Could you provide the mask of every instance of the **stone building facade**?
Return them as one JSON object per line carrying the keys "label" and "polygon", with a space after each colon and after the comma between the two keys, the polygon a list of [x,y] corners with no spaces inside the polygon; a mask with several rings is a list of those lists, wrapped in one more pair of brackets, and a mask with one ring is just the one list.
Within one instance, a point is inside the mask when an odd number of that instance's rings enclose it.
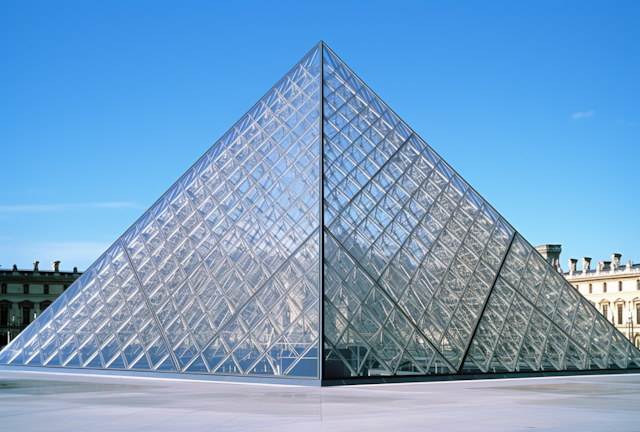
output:
{"label": "stone building facade", "polygon": [[39,262],[35,261],[33,269],[19,269],[14,264],[12,269],[0,267],[0,347],[4,346],[38,316],[69,286],[81,275],[75,267],[72,271],[59,271],[59,261],[52,263],[52,270],[43,270],[39,268]]}
{"label": "stone building facade", "polygon": [[581,269],[578,270],[578,259],[572,258],[568,260],[569,267],[567,273],[560,268],[560,259],[561,245],[542,245],[535,247],[557,270],[611,322],[638,347],[640,347],[640,264],[635,264],[630,260],[622,263],[620,254],[612,254],[610,260],[602,260],[592,267],[592,258],[584,256],[581,260]]}

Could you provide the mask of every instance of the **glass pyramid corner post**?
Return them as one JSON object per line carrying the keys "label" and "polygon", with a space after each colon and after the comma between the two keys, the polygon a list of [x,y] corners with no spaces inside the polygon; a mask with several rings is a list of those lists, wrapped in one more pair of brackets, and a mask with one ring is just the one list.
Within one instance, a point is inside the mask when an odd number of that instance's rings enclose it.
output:
{"label": "glass pyramid corner post", "polygon": [[317,45],[226,134],[105,253],[37,319],[0,352],[0,364],[249,376],[319,378],[319,264],[321,44]]}
{"label": "glass pyramid corner post", "polygon": [[417,375],[640,367],[640,352],[609,323],[506,222],[365,85],[326,45],[323,56],[323,272],[323,379]]}

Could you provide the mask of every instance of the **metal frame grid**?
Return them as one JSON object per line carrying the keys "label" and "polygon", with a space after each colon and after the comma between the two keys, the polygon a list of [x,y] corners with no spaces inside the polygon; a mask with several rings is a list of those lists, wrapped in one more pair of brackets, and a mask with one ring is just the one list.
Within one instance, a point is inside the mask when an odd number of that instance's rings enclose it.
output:
{"label": "metal frame grid", "polygon": [[640,366],[640,353],[563,279],[510,225],[342,62],[323,42],[319,43],[200,159],[44,313],[0,353],[1,364],[202,376],[273,377],[320,380],[369,378],[404,379],[467,373],[503,373],[626,368]]}
{"label": "metal frame grid", "polygon": [[[325,364],[343,363],[342,371],[327,377],[331,379],[346,379],[377,375],[383,377],[405,375],[397,361],[397,349],[385,362],[366,339],[371,340],[384,333],[383,328],[395,313],[404,317],[436,353],[434,357],[442,356],[454,363],[442,360],[448,368],[421,367],[417,363],[410,373],[443,374],[473,372],[470,354],[483,337],[484,323],[491,314],[500,290],[495,291],[496,285],[501,286],[506,259],[516,237],[523,241],[516,231],[467,184],[327,47],[323,60],[331,72],[323,71],[323,106],[325,158],[323,162],[325,217],[324,231],[335,244],[333,253],[328,248],[323,257],[330,272],[325,277],[325,336]],[[426,257],[434,251],[454,216],[442,219],[440,228],[425,251],[411,267],[419,269],[408,275],[398,271],[407,259],[414,258],[410,242],[444,194],[444,189],[452,179],[491,213],[494,224],[502,224],[508,236],[497,249],[495,243],[487,261],[491,264],[483,269],[490,289],[480,290],[469,286],[447,314],[440,332],[430,332],[430,327],[444,309],[421,305],[420,318],[412,319],[412,308],[402,301],[416,279],[425,279],[419,271],[428,265]],[[606,355],[589,363],[576,342],[565,342],[566,357],[555,363],[538,359],[542,366],[528,367],[527,363],[519,360],[520,353],[531,349],[531,342],[508,324],[502,338],[494,340],[492,347],[502,347],[507,339],[521,336],[515,357],[508,367],[497,368],[493,366],[482,368],[481,373],[549,370],[586,369],[592,367],[629,367],[631,361],[640,366],[638,351],[609,324],[598,318],[593,309],[584,299],[576,306],[581,296],[573,291],[567,281],[557,281],[566,298],[563,304],[577,315],[577,310],[590,310],[591,318],[600,322],[599,340],[595,345],[591,329],[587,331],[591,351],[606,350],[614,344],[606,338],[616,339],[616,361],[611,362]],[[375,255],[366,255],[400,217],[409,220],[403,214],[439,168],[445,182],[421,215],[405,226],[404,238],[397,244],[390,243],[379,249],[390,255],[380,269],[375,269]],[[370,318],[366,336],[359,334],[351,324],[364,312],[371,316],[371,308],[365,306],[368,292],[359,298],[355,293],[359,288],[344,278],[335,278],[334,265],[344,267],[346,261],[367,276],[393,308],[378,320]],[[418,185],[404,189],[409,198],[396,202],[398,209],[385,213],[386,220],[375,227],[376,235],[368,242],[364,238],[371,230],[368,223],[395,189],[412,183],[403,180],[408,172],[418,166],[429,175]],[[459,256],[474,264],[471,270],[476,272],[484,261],[490,242],[476,250],[476,255],[462,249],[467,238],[477,239],[477,231],[468,228],[457,240],[442,248],[452,254],[442,273],[447,276]],[[417,157],[404,164],[394,162],[413,136],[419,151],[428,152],[431,166],[420,163]],[[447,287],[459,285],[462,278],[452,280],[444,276],[436,280],[436,286],[422,300],[442,299]],[[379,196],[370,195],[370,186],[381,173],[387,174]],[[553,353],[555,340],[545,335],[538,350]],[[387,138],[401,127],[404,141],[393,147]],[[546,312],[549,323],[563,316],[559,306]],[[465,306],[466,295],[474,297],[480,312],[476,312]],[[372,357],[382,366],[372,371],[362,366]],[[357,338],[349,341],[340,340],[346,333],[355,333]],[[538,318],[526,323],[524,330],[528,338],[529,327],[538,322]],[[550,272],[550,266],[542,260],[543,277]],[[342,314],[333,305],[338,291]],[[516,312],[518,304],[511,304],[503,313]],[[450,216],[457,212],[460,201],[451,206]],[[457,338],[459,348],[451,356],[451,347]],[[470,226],[475,223],[479,212],[471,215]],[[463,312],[458,322],[454,321],[459,310]],[[398,288],[398,278],[407,280]],[[453,325],[458,334],[449,334]],[[527,244],[532,254],[541,257]],[[387,287],[383,279],[389,273]],[[401,350],[406,345],[396,341]],[[336,323],[326,328],[331,319]],[[576,357],[583,360],[565,361]],[[366,173],[371,165],[376,168]],[[383,124],[377,129],[375,122]],[[570,326],[573,321],[565,317]]]}
{"label": "metal frame grid", "polygon": [[[317,45],[184,175],[110,249],[35,322],[0,355],[0,362],[16,364],[157,371],[254,376],[274,376],[319,379],[318,334],[319,310],[318,289],[319,235],[319,169],[320,67],[321,45]],[[44,359],[40,354],[40,338],[46,336],[45,343],[55,347]],[[88,336],[99,331],[109,333],[107,339],[94,342],[98,336]],[[118,248],[118,267],[109,259]],[[52,329],[42,334],[39,327]]]}

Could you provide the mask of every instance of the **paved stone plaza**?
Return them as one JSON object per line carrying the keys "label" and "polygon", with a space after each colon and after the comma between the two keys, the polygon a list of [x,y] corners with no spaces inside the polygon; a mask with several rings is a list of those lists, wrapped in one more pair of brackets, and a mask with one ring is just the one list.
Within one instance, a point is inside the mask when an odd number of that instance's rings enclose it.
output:
{"label": "paved stone plaza", "polygon": [[558,430],[581,431],[640,431],[640,374],[497,380],[331,387],[324,388],[203,382],[0,371],[0,429],[4,431],[187,431],[191,432],[252,430],[273,431],[365,430],[372,431],[423,430],[472,431]]}

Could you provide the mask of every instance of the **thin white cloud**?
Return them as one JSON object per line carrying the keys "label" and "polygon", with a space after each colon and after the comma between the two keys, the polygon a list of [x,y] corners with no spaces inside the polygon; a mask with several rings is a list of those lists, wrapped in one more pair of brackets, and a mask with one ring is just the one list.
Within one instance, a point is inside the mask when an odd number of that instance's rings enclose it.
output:
{"label": "thin white cloud", "polygon": [[107,202],[103,203],[70,204],[26,204],[8,205],[0,206],[0,213],[38,213],[73,210],[84,209],[138,209],[142,206],[132,202]]}
{"label": "thin white cloud", "polygon": [[577,112],[572,115],[573,120],[574,119],[577,119],[586,118],[591,116],[596,112],[593,110],[591,110],[587,112]]}
{"label": "thin white cloud", "polygon": [[637,123],[634,121],[628,121],[624,119],[618,119],[616,123],[621,124],[634,125]]}

